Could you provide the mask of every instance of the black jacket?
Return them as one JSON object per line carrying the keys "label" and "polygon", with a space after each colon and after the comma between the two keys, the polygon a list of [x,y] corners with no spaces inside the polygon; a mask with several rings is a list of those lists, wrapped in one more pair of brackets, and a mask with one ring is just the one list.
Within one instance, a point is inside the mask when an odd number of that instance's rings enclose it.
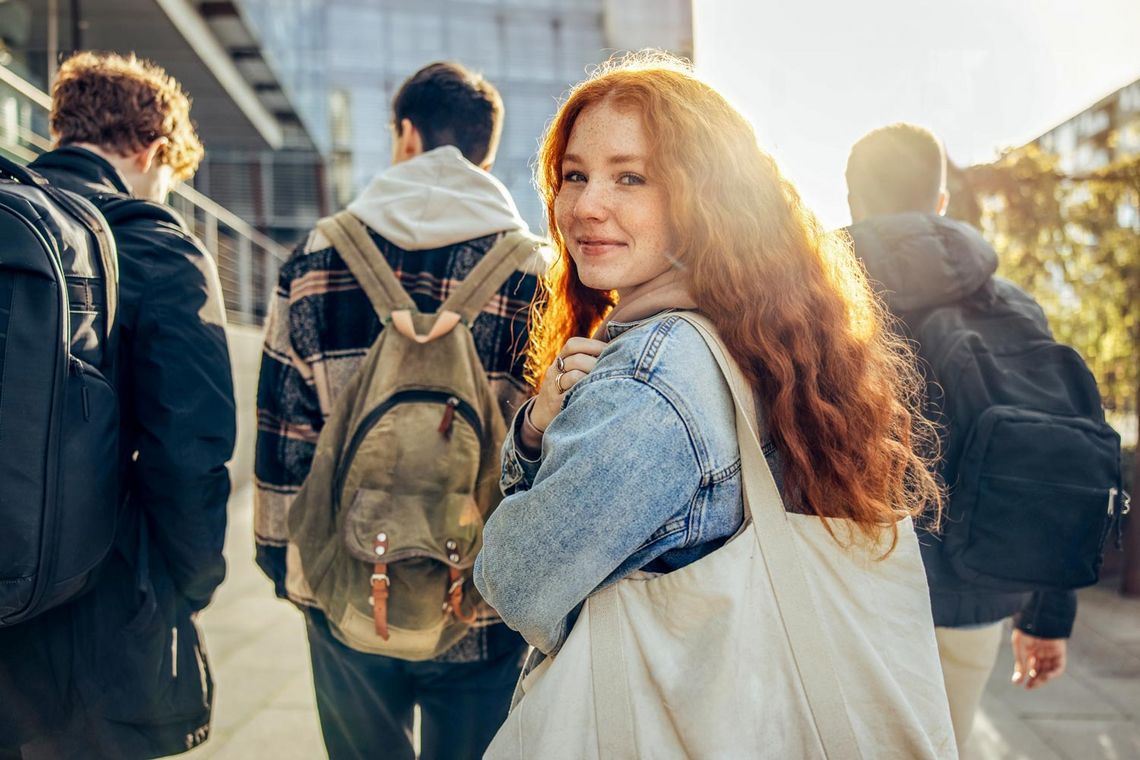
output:
{"label": "black jacket", "polygon": [[[232,455],[235,437],[235,411],[222,296],[215,264],[179,217],[168,207],[139,200],[116,209],[123,219],[112,226],[118,250],[120,299],[117,386],[122,415],[121,469],[125,494],[113,552],[92,591],[69,604],[0,634],[0,747],[44,740],[58,755],[69,756],[81,745],[83,757],[142,758],[178,753],[200,743],[208,735],[213,684],[193,614],[207,605],[226,572],[222,552],[230,483],[226,463]],[[79,148],[62,148],[39,157],[31,166],[56,184],[101,202],[130,197],[122,176],[103,158]]]}
{"label": "black jacket", "polygon": [[[994,277],[998,256],[977,230],[965,223],[932,214],[906,213],[873,217],[849,227],[857,256],[863,261],[873,285],[906,332],[908,319],[914,314],[970,300],[972,304],[985,303],[992,298],[1015,302],[1020,310],[1045,324],[1044,314],[1030,297],[1011,283]],[[1068,638],[1076,612],[1076,595],[1072,592],[1025,594],[994,593],[976,588],[958,578],[943,554],[938,536],[920,532],[920,543],[930,588],[935,625],[959,627],[992,623],[1015,614],[1018,628],[1032,635],[1049,638]],[[948,459],[955,456],[953,446],[943,446]],[[946,461],[940,471],[954,470],[954,462]],[[932,382],[945,383],[949,378],[930,378]]]}

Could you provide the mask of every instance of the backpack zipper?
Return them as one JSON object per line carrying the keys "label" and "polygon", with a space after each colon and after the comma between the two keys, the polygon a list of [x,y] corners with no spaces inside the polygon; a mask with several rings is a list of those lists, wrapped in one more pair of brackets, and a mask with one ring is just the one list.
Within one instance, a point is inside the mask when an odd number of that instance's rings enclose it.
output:
{"label": "backpack zipper", "polygon": [[[42,529],[42,547],[44,552],[28,599],[20,609],[5,616],[5,622],[20,622],[29,610],[34,610],[43,597],[58,560],[56,550],[48,551],[48,547],[53,547],[60,529],[55,502],[61,490],[60,457],[48,457],[46,485],[43,501],[45,513]],[[66,294],[66,277],[62,269],[60,249],[42,219],[32,225],[20,214],[0,205],[0,211],[6,211],[40,240],[45,250],[51,254],[48,258],[55,284]],[[71,359],[68,349],[71,338],[70,314],[66,297],[60,295],[57,299],[61,332],[55,353],[53,375],[66,370],[62,363]],[[65,383],[59,383],[54,390],[50,411],[49,444],[62,436],[62,423],[67,400]],[[31,186],[23,176],[13,176],[16,184]],[[33,181],[34,186],[44,188]]]}
{"label": "backpack zipper", "polygon": [[[455,412],[461,415],[470,425],[476,433],[482,446],[486,445],[485,435],[476,410],[468,403],[445,391],[427,390],[408,390],[395,393],[368,413],[360,422],[339,464],[333,485],[332,503],[338,506],[349,467],[366,435],[388,411],[399,404],[412,403],[435,402],[445,404],[444,417],[439,427],[439,432],[449,439],[451,426]],[[443,430],[447,422],[447,433]]]}
{"label": "backpack zipper", "polygon": [[457,397],[453,396],[447,399],[445,410],[439,426],[437,430],[445,439],[450,440],[452,425],[455,411],[461,401]]}
{"label": "backpack zipper", "polygon": [[1131,500],[1129,492],[1113,487],[1109,492],[1108,509],[1109,523],[1108,532],[1115,532],[1114,543],[1117,550],[1123,550],[1123,530],[1124,518],[1131,510]]}
{"label": "backpack zipper", "polygon": [[86,381],[86,377],[82,365],[79,360],[74,357],[69,357],[71,366],[78,376],[80,381],[83,415],[85,421],[90,421],[90,407],[88,387]]}

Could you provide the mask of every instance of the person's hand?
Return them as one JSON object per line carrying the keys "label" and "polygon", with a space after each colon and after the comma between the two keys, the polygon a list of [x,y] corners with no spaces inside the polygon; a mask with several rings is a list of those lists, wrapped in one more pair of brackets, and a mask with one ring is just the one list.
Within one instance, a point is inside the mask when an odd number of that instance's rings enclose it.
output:
{"label": "person's hand", "polygon": [[608,344],[601,341],[578,337],[573,337],[567,342],[559,354],[559,359],[547,370],[539,393],[531,407],[529,421],[539,433],[543,432],[560,410],[563,398],[566,392],[595,368],[598,357]]}
{"label": "person's hand", "polygon": [[1012,633],[1011,640],[1012,650],[1015,662],[1012,683],[1016,685],[1024,685],[1027,690],[1037,688],[1062,675],[1066,667],[1067,649],[1067,640],[1039,638],[1023,632],[1015,628]]}

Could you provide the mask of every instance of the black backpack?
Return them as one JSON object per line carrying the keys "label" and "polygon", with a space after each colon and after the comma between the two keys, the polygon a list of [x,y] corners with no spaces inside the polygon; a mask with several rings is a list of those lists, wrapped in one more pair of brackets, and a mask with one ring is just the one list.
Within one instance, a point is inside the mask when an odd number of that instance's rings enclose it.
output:
{"label": "black backpack", "polygon": [[1105,421],[1097,384],[1078,352],[1055,341],[1039,306],[1015,285],[996,278],[964,302],[904,317],[929,372],[928,414],[943,426],[943,457],[940,472],[950,492],[942,529],[942,552],[962,581],[999,593],[1076,589],[1097,583],[1106,537],[1115,529],[1119,537],[1120,519],[1127,508],[1121,480],[1120,437]]}
{"label": "black backpack", "polygon": [[0,157],[0,537],[0,627],[16,625],[71,599],[90,588],[114,538],[119,506],[119,412],[115,385],[117,278],[117,259],[110,227],[94,205],[80,196],[50,185],[41,175]]}

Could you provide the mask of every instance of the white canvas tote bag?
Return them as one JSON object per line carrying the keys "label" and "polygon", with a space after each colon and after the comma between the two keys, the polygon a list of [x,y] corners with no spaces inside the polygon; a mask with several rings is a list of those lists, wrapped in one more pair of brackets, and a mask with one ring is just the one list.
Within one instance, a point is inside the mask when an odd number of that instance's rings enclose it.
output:
{"label": "white canvas tote bag", "polygon": [[[745,527],[721,548],[690,565],[665,575],[637,573],[588,598],[562,649],[520,680],[512,711],[484,756],[493,760],[732,758],[900,758],[955,758],[956,751],[936,647],[927,586],[911,521],[900,522],[898,545],[886,559],[879,559],[889,545],[889,534],[879,547],[856,543],[845,549],[829,535],[819,517],[786,513],[754,428],[752,392],[708,321],[694,314],[683,314],[703,335],[728,381],[734,397],[744,479]],[[849,524],[837,519],[830,523],[841,539],[848,537]]]}

